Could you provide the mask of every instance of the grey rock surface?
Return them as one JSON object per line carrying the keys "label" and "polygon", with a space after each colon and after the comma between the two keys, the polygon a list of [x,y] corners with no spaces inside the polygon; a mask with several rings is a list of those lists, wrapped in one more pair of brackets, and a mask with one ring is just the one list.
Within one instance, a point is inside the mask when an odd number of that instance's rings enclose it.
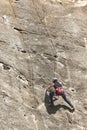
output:
{"label": "grey rock surface", "polygon": [[[87,0],[81,0],[77,1],[73,0],[4,0],[0,0],[0,130],[87,130],[87,75]],[[68,106],[60,96],[56,102],[55,100],[55,107],[51,108],[47,107],[45,101],[46,101],[45,92],[46,88],[49,84],[54,76],[56,76],[62,84],[65,90],[67,95],[75,106],[75,110],[73,113]]]}

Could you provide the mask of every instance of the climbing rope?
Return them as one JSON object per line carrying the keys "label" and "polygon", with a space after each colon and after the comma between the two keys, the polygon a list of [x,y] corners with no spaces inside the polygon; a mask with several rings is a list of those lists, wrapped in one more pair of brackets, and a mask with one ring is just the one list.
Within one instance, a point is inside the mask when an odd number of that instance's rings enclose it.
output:
{"label": "climbing rope", "polygon": [[10,7],[12,11],[12,13],[14,17],[15,19],[16,17],[15,11],[12,5],[11,0],[9,0]]}
{"label": "climbing rope", "polygon": [[[57,54],[54,41],[50,32],[47,27],[46,23],[45,22],[44,25],[49,37],[50,37],[50,41],[53,54],[53,56],[55,59],[56,54]],[[53,77],[55,77],[56,76],[55,71],[56,73],[56,60],[54,59],[54,63],[53,70],[54,72]]]}
{"label": "climbing rope", "polygon": [[[51,34],[48,28],[47,23],[46,21],[43,22],[41,18],[39,13],[38,12],[38,8],[36,4],[37,2],[39,6],[39,4],[38,0],[37,1],[36,3],[36,1],[32,0],[33,6],[37,14],[38,20],[39,18],[39,22],[43,24],[46,32],[49,37],[50,37],[50,41],[53,54],[52,54],[54,58],[55,58],[56,58],[56,55],[54,54],[57,54],[55,46],[55,43]],[[54,60],[53,73],[54,71],[53,78],[56,74],[55,75],[56,69],[56,60],[54,59]],[[41,8],[42,10],[43,12],[43,8]]]}

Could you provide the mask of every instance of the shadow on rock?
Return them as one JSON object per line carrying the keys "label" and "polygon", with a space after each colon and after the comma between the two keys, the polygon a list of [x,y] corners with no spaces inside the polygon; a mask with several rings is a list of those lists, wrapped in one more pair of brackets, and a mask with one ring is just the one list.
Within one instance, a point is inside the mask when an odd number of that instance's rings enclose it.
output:
{"label": "shadow on rock", "polygon": [[49,115],[50,114],[55,114],[59,109],[63,108],[64,110],[68,110],[69,112],[73,112],[73,110],[71,109],[69,109],[71,108],[65,105],[57,104],[59,105],[50,106],[48,105],[49,101],[49,94],[48,96],[46,92],[45,94],[45,101],[44,99],[46,109]]}

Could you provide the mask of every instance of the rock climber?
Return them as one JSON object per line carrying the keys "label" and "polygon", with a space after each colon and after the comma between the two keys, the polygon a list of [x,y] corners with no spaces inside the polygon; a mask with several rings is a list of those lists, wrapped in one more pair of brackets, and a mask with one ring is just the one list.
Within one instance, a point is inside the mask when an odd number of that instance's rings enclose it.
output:
{"label": "rock climber", "polygon": [[64,101],[68,103],[72,109],[73,110],[75,110],[74,106],[72,104],[66,96],[66,95],[61,84],[59,83],[56,77],[54,77],[52,81],[52,84],[47,87],[46,92],[48,91],[49,93],[49,98],[50,98],[49,102],[49,106],[54,106],[54,102],[53,97],[58,96],[63,96],[61,97],[65,100]]}

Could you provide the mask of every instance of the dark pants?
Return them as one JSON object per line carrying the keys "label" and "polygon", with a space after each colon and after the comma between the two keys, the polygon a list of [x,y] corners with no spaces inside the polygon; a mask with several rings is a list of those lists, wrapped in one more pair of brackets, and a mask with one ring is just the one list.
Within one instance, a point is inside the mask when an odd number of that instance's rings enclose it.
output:
{"label": "dark pants", "polygon": [[[57,96],[62,96],[62,97],[66,103],[67,102],[73,109],[73,106],[69,99],[67,98],[64,92],[63,92]],[[55,94],[55,92],[50,92],[49,99],[50,97],[49,103],[53,104],[54,106],[53,97]]]}

